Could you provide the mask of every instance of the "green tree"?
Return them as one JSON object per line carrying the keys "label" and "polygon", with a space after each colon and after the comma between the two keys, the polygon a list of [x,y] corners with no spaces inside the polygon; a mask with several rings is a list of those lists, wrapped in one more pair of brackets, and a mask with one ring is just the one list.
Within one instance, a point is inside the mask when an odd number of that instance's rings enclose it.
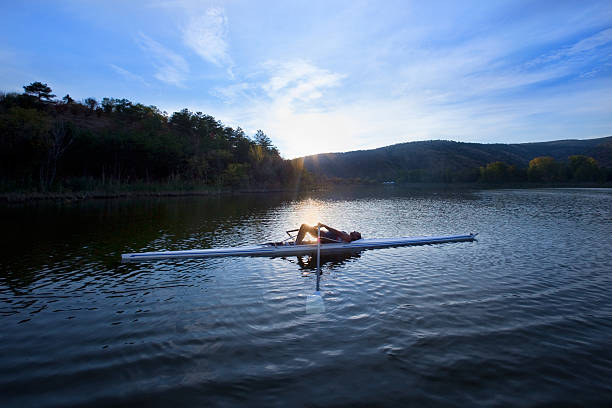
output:
{"label": "green tree", "polygon": [[72,126],[62,121],[56,121],[44,140],[44,144],[47,151],[45,160],[42,163],[39,174],[40,178],[40,186],[43,191],[48,190],[54,182],[57,171],[58,162],[64,154],[66,150],[73,142],[73,131]]}
{"label": "green tree", "polygon": [[486,167],[480,167],[481,180],[487,182],[503,182],[516,180],[518,177],[516,168],[512,165],[509,165],[501,161],[489,163]]}
{"label": "green tree", "polygon": [[271,153],[279,154],[278,150],[273,144],[270,138],[261,130],[257,130],[256,135],[255,133],[254,139],[255,143]]}
{"label": "green tree", "polygon": [[229,163],[227,167],[222,176],[224,186],[225,185],[235,187],[244,186],[248,185],[248,181],[249,179],[248,174],[249,164],[243,163]]}
{"label": "green tree", "polygon": [[0,114],[0,178],[10,178],[20,185],[34,186],[37,182],[34,178],[47,151],[44,142],[50,129],[51,117],[40,109],[27,109],[17,106],[13,106],[5,113]]}
{"label": "green tree", "polygon": [[578,181],[595,181],[606,178],[604,174],[601,170],[598,163],[594,158],[583,155],[574,155],[569,157],[569,166],[573,180]]}
{"label": "green tree", "polygon": [[108,98],[104,97],[101,103],[101,106],[104,112],[108,114],[112,113],[113,111],[114,98]]}
{"label": "green tree", "polygon": [[92,111],[94,111],[98,105],[97,99],[89,97],[91,98],[87,98],[83,101],[86,106]]}
{"label": "green tree", "polygon": [[43,99],[49,102],[55,95],[51,93],[52,91],[50,87],[46,84],[37,81],[32,83],[29,85],[23,87],[26,94],[31,95],[36,97],[40,103]]}
{"label": "green tree", "polygon": [[528,172],[528,179],[531,181],[546,181],[546,182],[559,180],[560,176],[561,166],[551,157],[546,156],[542,157],[536,157],[529,162]]}
{"label": "green tree", "polygon": [[[24,88],[28,93],[18,94],[0,94],[0,186],[17,186],[48,191],[54,188],[65,188],[76,191],[101,185],[113,188],[117,183],[164,182],[170,181],[204,183],[209,185],[239,187],[251,186],[270,187],[297,185],[311,177],[303,168],[294,168],[289,161],[283,160],[270,139],[260,130],[257,134],[257,140],[253,140],[240,128],[227,127],[213,117],[199,112],[193,113],[186,109],[170,116],[153,106],[147,106],[124,99],[104,98],[100,103],[91,97],[77,103],[67,94],[59,104],[38,103],[52,98],[51,89],[44,83],[34,83]],[[95,111],[101,119],[88,119]],[[75,113],[88,113],[80,118],[75,118]],[[75,123],[68,122],[77,119]]]}

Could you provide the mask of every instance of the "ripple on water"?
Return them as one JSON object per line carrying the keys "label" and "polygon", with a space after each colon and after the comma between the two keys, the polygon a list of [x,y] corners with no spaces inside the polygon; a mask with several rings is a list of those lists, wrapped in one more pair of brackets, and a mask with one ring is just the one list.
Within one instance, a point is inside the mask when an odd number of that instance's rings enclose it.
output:
{"label": "ripple on water", "polygon": [[[84,204],[64,212],[42,207],[35,211],[12,211],[7,232],[16,236],[0,273],[0,315],[4,328],[0,350],[0,387],[10,406],[117,405],[333,405],[514,406],[556,404],[601,405],[612,399],[612,358],[609,351],[612,318],[610,241],[602,238],[612,235],[612,192],[604,191],[564,190],[493,191],[451,193],[409,192],[389,188],[382,193],[335,192],[333,196],[207,198]],[[480,232],[477,242],[373,250],[323,261],[320,287],[326,311],[312,316],[305,312],[306,299],[316,286],[315,262],[306,258],[229,258],[161,261],[139,264],[119,264],[119,254],[126,251],[240,245],[284,237],[287,227],[320,221],[347,229],[357,228],[366,236],[404,236]],[[26,242],[32,253],[19,252]]]}

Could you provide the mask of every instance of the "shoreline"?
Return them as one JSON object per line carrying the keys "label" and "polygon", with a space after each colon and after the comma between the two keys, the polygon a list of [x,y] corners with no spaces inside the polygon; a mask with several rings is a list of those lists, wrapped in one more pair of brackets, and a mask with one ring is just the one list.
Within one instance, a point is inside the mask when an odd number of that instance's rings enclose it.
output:
{"label": "shoreline", "polygon": [[155,197],[178,197],[201,196],[219,196],[249,194],[259,194],[276,193],[294,191],[290,189],[257,189],[229,190],[219,189],[217,190],[199,190],[195,191],[185,190],[178,190],[156,191],[152,190],[140,191],[124,191],[112,192],[94,191],[72,192],[22,192],[0,193],[0,203],[21,203],[41,201],[62,201],[69,202],[87,200],[100,200],[122,198]]}
{"label": "shoreline", "polygon": [[368,183],[360,184],[327,183],[317,188],[298,189],[292,188],[262,188],[228,189],[176,190],[162,190],[104,191],[58,192],[12,192],[0,193],[0,203],[21,203],[43,201],[59,201],[70,202],[86,200],[98,200],[122,198],[159,197],[221,196],[226,196],[248,194],[262,194],[328,190],[332,188],[373,188],[371,187],[390,189],[412,189],[416,191],[429,190],[488,190],[503,189],[580,188],[612,188],[612,183],[607,182],[603,183],[460,183],[400,183],[388,185]]}

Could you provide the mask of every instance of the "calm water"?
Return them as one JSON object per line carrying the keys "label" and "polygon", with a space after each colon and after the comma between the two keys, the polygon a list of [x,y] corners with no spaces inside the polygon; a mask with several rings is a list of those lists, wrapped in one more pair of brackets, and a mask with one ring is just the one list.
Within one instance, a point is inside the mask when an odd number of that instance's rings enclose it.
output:
{"label": "calm water", "polygon": [[[531,190],[418,193],[390,189],[329,194],[91,201],[72,204],[37,204],[0,207],[3,238],[0,266],[0,405],[25,407],[101,405],[196,406],[254,405],[259,406],[505,406],[612,405],[612,190]],[[120,264],[121,252],[242,245],[282,239],[286,229],[319,221],[346,229],[356,229],[369,238],[480,232],[478,242],[371,250],[348,256],[323,259],[321,285],[326,311],[321,314],[306,314],[306,298],[314,291],[316,261],[308,258],[227,258]]]}

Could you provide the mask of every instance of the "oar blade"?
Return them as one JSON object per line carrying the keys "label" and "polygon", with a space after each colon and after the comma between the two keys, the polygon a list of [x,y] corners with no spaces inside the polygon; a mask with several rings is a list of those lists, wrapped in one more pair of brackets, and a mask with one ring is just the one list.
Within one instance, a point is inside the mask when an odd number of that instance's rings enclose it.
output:
{"label": "oar blade", "polygon": [[325,312],[325,305],[322,297],[320,292],[318,290],[312,294],[307,296],[306,303],[306,310],[307,314],[319,314]]}

